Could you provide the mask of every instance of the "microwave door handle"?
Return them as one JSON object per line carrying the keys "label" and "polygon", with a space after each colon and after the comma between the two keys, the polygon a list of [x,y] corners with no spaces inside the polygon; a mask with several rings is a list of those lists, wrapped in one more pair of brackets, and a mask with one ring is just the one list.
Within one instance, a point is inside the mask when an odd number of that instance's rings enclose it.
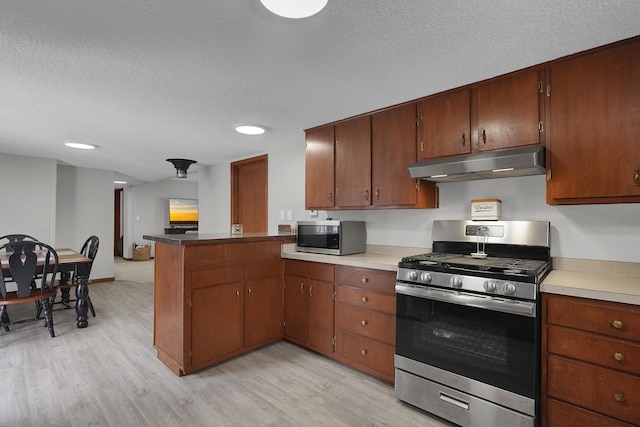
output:
{"label": "microwave door handle", "polygon": [[472,294],[456,291],[443,290],[424,286],[418,287],[408,286],[401,283],[396,283],[396,293],[411,296],[443,302],[475,307],[485,309],[511,314],[529,317],[536,317],[536,303],[516,301]]}

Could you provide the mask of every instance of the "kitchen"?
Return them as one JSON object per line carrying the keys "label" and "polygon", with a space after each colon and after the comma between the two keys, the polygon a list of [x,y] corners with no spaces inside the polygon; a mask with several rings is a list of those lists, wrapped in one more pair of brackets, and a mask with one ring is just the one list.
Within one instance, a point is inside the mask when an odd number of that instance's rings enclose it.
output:
{"label": "kitchen", "polygon": [[[550,206],[545,203],[546,180],[544,176],[536,176],[464,183],[440,183],[440,208],[433,210],[356,211],[343,211],[331,215],[343,219],[366,220],[368,227],[368,244],[373,245],[405,246],[427,248],[431,245],[430,232],[432,223],[435,219],[468,218],[470,200],[478,198],[500,198],[503,202],[504,217],[508,219],[535,219],[551,221],[552,227],[552,256],[557,257],[608,261],[628,263],[638,263],[637,251],[638,235],[633,233],[640,225],[635,204],[625,205]],[[292,221],[308,218],[303,203],[304,185],[302,179],[290,179],[304,176],[304,147],[269,151],[270,172],[269,187],[270,202],[269,225],[271,231],[281,220],[280,212],[292,212]],[[217,201],[224,200],[229,188],[228,163],[204,167],[200,172],[198,191],[203,208],[216,213],[204,216],[201,227],[213,230],[228,229],[228,210]],[[138,239],[136,217],[149,225],[148,213],[154,211],[147,206],[138,206],[134,204],[130,218],[133,238]],[[2,165],[7,177],[15,176],[20,169],[15,165],[15,160],[22,161],[29,165],[30,159],[10,158]],[[136,201],[134,193],[144,193],[144,188],[134,189],[132,199]],[[404,101],[421,94],[415,94],[396,101]],[[59,195],[64,194],[64,185],[60,186]],[[321,218],[330,215],[324,212],[320,212]],[[47,222],[51,224],[51,215],[47,215]],[[60,214],[57,221],[66,221]],[[165,225],[156,223],[159,230]],[[364,111],[351,111],[355,115]],[[319,124],[331,120],[326,120],[312,124]]]}

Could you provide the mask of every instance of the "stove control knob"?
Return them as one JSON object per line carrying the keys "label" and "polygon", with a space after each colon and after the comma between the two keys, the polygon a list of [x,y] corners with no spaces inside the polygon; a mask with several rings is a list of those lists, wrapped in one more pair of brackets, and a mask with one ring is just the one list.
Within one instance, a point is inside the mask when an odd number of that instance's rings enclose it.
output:
{"label": "stove control knob", "polygon": [[516,290],[515,285],[509,282],[507,282],[502,285],[502,290],[505,295],[510,295],[515,294]]}
{"label": "stove control knob", "polygon": [[461,288],[462,286],[462,278],[458,276],[455,276],[450,278],[450,285],[455,288]]}
{"label": "stove control knob", "polygon": [[493,281],[488,280],[483,283],[483,286],[486,292],[495,292],[496,290],[496,283]]}
{"label": "stove control knob", "polygon": [[413,271],[409,271],[407,275],[408,279],[413,281],[417,280],[418,274],[417,272],[412,270]]}
{"label": "stove control knob", "polygon": [[425,283],[431,282],[432,278],[431,274],[428,272],[424,272],[420,274],[420,280],[423,282],[427,282]]}

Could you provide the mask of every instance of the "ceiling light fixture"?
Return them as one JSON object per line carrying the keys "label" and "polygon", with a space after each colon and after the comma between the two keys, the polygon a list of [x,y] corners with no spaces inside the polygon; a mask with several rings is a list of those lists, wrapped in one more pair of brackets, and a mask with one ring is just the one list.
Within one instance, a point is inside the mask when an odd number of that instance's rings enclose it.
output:
{"label": "ceiling light fixture", "polygon": [[187,178],[187,171],[191,164],[196,163],[196,161],[187,159],[178,159],[175,158],[171,159],[166,159],[166,161],[171,162],[176,169],[176,178]]}
{"label": "ceiling light fixture", "polygon": [[286,18],[297,19],[309,17],[318,13],[326,6],[328,0],[260,0],[263,5],[270,11],[275,14]]}
{"label": "ceiling light fixture", "polygon": [[122,181],[116,180],[112,182],[115,184],[127,184],[127,181]]}
{"label": "ceiling light fixture", "polygon": [[88,150],[97,148],[95,147],[97,146],[90,144],[82,143],[70,142],[65,142],[65,146],[72,148]]}
{"label": "ceiling light fixture", "polygon": [[265,128],[261,126],[257,125],[240,125],[235,128],[235,130],[239,133],[249,135],[259,135],[265,133]]}

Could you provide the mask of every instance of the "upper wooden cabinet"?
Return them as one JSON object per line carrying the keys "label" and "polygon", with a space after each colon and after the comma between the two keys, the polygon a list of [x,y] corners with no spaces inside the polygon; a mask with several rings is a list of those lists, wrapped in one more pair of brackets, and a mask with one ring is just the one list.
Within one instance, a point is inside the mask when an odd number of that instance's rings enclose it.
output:
{"label": "upper wooden cabinet", "polygon": [[305,173],[306,185],[305,204],[308,209],[324,209],[333,207],[335,198],[334,163],[334,126],[326,126],[306,131],[306,138]]}
{"label": "upper wooden cabinet", "polygon": [[574,204],[640,202],[640,40],[637,38],[631,41],[607,47],[550,64],[550,133],[547,145],[549,156],[547,168],[547,204]]}
{"label": "upper wooden cabinet", "polygon": [[[438,207],[437,190],[435,184],[411,179],[407,167],[418,160],[415,146],[416,134],[416,103],[388,109],[378,113],[358,117],[307,131],[306,172],[306,209],[430,208]],[[335,173],[335,190],[328,188],[328,184]],[[334,149],[332,159],[329,153],[330,149]],[[331,135],[335,140],[329,142]]]}
{"label": "upper wooden cabinet", "polygon": [[335,125],[335,205],[342,207],[362,207],[371,205],[371,116],[363,116],[341,122]]}
{"label": "upper wooden cabinet", "polygon": [[454,155],[471,153],[470,100],[470,88],[462,89],[427,98],[418,103],[418,150],[419,160],[429,159]]}
{"label": "upper wooden cabinet", "polygon": [[475,136],[477,143],[477,151],[484,151],[544,143],[544,68],[534,68],[493,79],[478,85],[474,90],[475,96],[472,100],[472,114],[475,118],[476,124]]}
{"label": "upper wooden cabinet", "polygon": [[417,158],[415,146],[416,134],[416,104],[412,103],[382,111],[372,115],[372,206],[422,207],[437,207],[437,192],[435,184],[410,178],[407,166],[416,162]]}

